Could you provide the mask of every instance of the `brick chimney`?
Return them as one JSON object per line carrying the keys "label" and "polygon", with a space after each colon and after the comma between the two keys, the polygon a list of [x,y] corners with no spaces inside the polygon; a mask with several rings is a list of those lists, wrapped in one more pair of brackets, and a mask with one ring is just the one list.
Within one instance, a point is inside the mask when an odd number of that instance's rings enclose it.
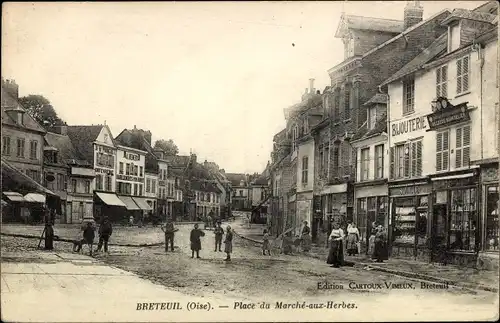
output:
{"label": "brick chimney", "polygon": [[423,19],[423,8],[420,4],[420,1],[407,1],[406,7],[404,9],[404,28],[405,30],[410,27],[421,22]]}
{"label": "brick chimney", "polygon": [[309,79],[309,92],[310,94],[314,94],[315,92],[314,83],[315,79],[314,78],[310,78],[312,79]]}
{"label": "brick chimney", "polygon": [[54,126],[53,128],[55,133],[57,133],[63,135],[67,135],[67,125],[57,125],[59,126]]}

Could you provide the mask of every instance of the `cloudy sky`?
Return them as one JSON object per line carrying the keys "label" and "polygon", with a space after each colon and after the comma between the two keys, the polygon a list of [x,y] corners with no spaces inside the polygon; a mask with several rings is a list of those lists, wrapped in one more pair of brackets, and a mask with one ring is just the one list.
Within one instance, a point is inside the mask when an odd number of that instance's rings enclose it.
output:
{"label": "cloudy sky", "polygon": [[[316,88],[323,89],[328,83],[327,70],[343,60],[342,42],[334,37],[342,10],[349,14],[402,19],[405,2],[340,2],[225,2],[197,3],[193,2],[133,3],[3,3],[2,30],[2,77],[15,80],[20,86],[20,95],[41,94],[50,100],[58,113],[68,124],[109,124],[114,135],[134,126],[152,131],[154,139],[174,139],[182,153],[196,152],[199,160],[215,161],[229,172],[261,172],[266,165],[272,148],[272,136],[284,127],[283,109],[298,102],[311,77],[316,79]],[[475,1],[434,2],[423,1],[424,18],[450,7],[474,8],[484,2]]]}

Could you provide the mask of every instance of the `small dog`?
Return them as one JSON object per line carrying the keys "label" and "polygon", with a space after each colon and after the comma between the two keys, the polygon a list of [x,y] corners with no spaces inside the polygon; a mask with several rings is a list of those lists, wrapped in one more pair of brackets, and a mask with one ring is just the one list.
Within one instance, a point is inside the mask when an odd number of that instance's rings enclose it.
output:
{"label": "small dog", "polygon": [[83,249],[83,245],[87,243],[86,242],[85,239],[81,239],[79,240],[74,240],[73,243],[73,252],[75,252],[82,253]]}

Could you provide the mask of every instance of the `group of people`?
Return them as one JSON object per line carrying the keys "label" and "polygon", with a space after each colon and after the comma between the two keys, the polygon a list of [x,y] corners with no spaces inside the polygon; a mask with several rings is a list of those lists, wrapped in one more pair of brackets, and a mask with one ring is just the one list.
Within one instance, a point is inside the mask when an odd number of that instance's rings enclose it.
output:
{"label": "group of people", "polygon": [[[360,253],[360,233],[354,222],[349,222],[347,229],[347,236],[345,235],[343,230],[338,222],[333,222],[333,228],[329,236],[329,251],[327,261],[327,263],[334,267],[338,268],[344,264],[344,241],[346,241],[346,249],[347,255],[352,256]],[[374,222],[372,224],[372,228],[368,242],[368,250],[367,252],[370,257],[378,262],[383,262],[383,260],[387,259],[387,236],[386,231],[382,225],[378,225]]]}
{"label": "group of people", "polygon": [[[222,245],[224,234],[225,234],[224,244],[224,251],[227,255],[225,261],[229,261],[231,260],[233,233],[229,224],[226,228],[226,233],[221,226],[221,222],[218,220],[214,228],[215,244],[214,252],[222,252]],[[202,248],[201,238],[205,236],[205,232],[198,227],[200,226],[196,223],[190,233],[190,238],[191,258],[194,258],[196,253],[196,258],[201,258],[199,253]],[[161,226],[162,229],[165,234],[165,252],[168,252],[169,246],[172,253],[174,250],[174,236],[176,231],[179,231],[174,226],[174,224],[171,218],[167,216],[167,220],[165,224]]]}
{"label": "group of people", "polygon": [[[89,253],[91,257],[93,253],[93,247],[95,236],[95,227],[92,222],[88,222],[82,226],[81,231],[83,234],[80,233],[73,243],[73,252],[79,252],[83,249],[83,245],[87,245],[89,248]],[[113,231],[112,225],[110,221],[107,216],[104,216],[99,226],[98,231],[99,239],[97,248],[96,252],[100,252],[104,245],[104,252],[108,255],[108,243]]]}

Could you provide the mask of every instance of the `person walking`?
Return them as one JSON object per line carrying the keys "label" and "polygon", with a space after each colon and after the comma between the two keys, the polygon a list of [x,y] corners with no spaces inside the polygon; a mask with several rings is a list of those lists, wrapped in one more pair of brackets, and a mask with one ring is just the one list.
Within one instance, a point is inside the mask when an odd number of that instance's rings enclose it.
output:
{"label": "person walking", "polygon": [[350,256],[358,254],[358,243],[360,239],[360,236],[359,231],[355,224],[353,222],[349,222],[347,229],[347,244],[346,248],[347,250],[347,254]]}
{"label": "person walking", "polygon": [[97,252],[100,252],[103,245],[104,245],[104,251],[107,255],[109,253],[108,249],[108,245],[109,239],[112,234],[113,230],[112,225],[107,216],[104,216],[102,223],[99,228],[99,240],[97,250]]}
{"label": "person walking", "polygon": [[385,230],[381,224],[377,228],[377,232],[375,236],[374,243],[375,244],[374,249],[374,258],[375,258],[377,262],[383,262],[384,259],[386,259],[386,246],[385,248],[386,241],[386,237]]}
{"label": "person walking", "polygon": [[230,261],[231,259],[232,248],[232,244],[233,234],[230,226],[228,225],[226,229],[226,237],[224,242],[225,246],[225,252],[227,255],[225,261]]}
{"label": "person walking", "polygon": [[269,236],[267,229],[264,229],[263,234],[263,243],[262,247],[263,255],[266,255],[266,250],[268,253],[268,255],[271,255],[270,251],[270,247]]}
{"label": "person walking", "polygon": [[216,226],[214,230],[215,238],[215,250],[213,251],[217,252],[217,250],[220,252],[222,252],[221,248],[222,240],[224,233],[224,231],[222,227],[220,222],[217,222]]}
{"label": "person walking", "polygon": [[304,221],[304,226],[301,233],[302,247],[303,251],[307,252],[311,249],[311,245],[312,243],[310,233],[311,231],[307,221]]}
{"label": "person walking", "polygon": [[336,221],[333,225],[333,229],[329,237],[330,247],[327,262],[329,264],[333,267],[337,268],[343,265],[343,245],[344,233],[339,224]]}
{"label": "person walking", "polygon": [[172,251],[170,252],[174,252],[174,236],[176,231],[178,231],[179,230],[174,227],[174,224],[171,218],[171,217],[168,216],[166,220],[166,221],[165,225],[161,227],[161,228],[165,235],[165,252],[168,252],[169,243]]}
{"label": "person walking", "polygon": [[373,222],[370,229],[370,236],[368,241],[368,245],[367,254],[369,257],[369,258],[373,258],[374,256],[375,237],[375,236],[377,232],[377,226],[376,222]]}
{"label": "person walking", "polygon": [[198,228],[198,224],[194,224],[194,229],[191,231],[190,236],[191,249],[192,253],[192,257],[190,258],[194,258],[194,254],[196,253],[196,258],[202,258],[199,256],[199,252],[201,249],[201,237],[205,236],[204,232]]}
{"label": "person walking", "polygon": [[93,252],[93,244],[95,236],[95,229],[92,223],[93,222],[87,222],[87,224],[84,229],[83,232],[83,239],[79,245],[77,247],[76,252],[80,252],[83,246],[83,244],[87,244],[89,247],[89,255],[92,256]]}

